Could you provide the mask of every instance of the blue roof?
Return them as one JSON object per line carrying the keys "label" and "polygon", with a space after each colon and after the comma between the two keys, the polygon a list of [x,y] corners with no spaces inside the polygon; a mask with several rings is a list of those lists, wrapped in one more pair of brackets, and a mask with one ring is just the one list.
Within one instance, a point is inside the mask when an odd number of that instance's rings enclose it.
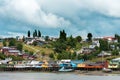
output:
{"label": "blue roof", "polygon": [[74,60],[70,62],[72,63],[79,64],[84,62],[84,60],[82,59],[80,60]]}

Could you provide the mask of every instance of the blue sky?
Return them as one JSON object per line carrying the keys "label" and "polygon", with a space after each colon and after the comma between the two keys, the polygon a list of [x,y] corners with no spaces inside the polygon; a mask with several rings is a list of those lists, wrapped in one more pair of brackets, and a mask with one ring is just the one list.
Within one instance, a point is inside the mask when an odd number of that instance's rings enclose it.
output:
{"label": "blue sky", "polygon": [[42,33],[42,35],[57,36],[59,35],[59,31],[65,29],[66,33],[67,31],[68,36],[71,35],[75,36],[80,35],[83,37],[86,37],[87,33],[91,32],[93,35],[94,36],[100,37],[105,36],[112,36],[117,33],[118,34],[120,34],[120,0],[0,0],[0,35],[1,37],[6,36],[21,36],[26,35],[28,30],[32,31],[31,32],[35,30],[33,29],[39,29]]}

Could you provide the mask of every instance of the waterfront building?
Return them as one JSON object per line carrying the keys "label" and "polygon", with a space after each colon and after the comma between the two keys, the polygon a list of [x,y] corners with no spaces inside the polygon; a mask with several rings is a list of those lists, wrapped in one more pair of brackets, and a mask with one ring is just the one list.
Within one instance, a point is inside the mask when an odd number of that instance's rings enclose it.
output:
{"label": "waterfront building", "polygon": [[115,58],[117,59],[112,59],[109,63],[108,68],[120,68],[120,58]]}

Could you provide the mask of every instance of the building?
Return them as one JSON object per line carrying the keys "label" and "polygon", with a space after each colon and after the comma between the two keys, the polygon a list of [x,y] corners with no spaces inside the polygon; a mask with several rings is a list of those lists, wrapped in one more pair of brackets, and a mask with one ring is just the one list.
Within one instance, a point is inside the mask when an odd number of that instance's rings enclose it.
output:
{"label": "building", "polygon": [[1,50],[2,53],[6,53],[7,52],[10,50],[16,50],[16,48],[14,47],[2,47]]}
{"label": "building", "polygon": [[103,39],[108,41],[109,43],[118,42],[116,38],[114,37],[103,37]]}
{"label": "building", "polygon": [[[83,47],[79,52],[81,54],[89,54],[95,51],[95,50],[96,49],[92,48]],[[76,53],[78,54],[78,52]]]}
{"label": "building", "polygon": [[8,52],[3,53],[7,56],[11,55],[15,56],[22,55],[19,50],[8,50]]}
{"label": "building", "polygon": [[110,53],[103,51],[101,53],[96,56],[101,57],[111,56],[111,53]]}
{"label": "building", "polygon": [[20,51],[15,48],[17,47],[3,47],[2,49],[1,47],[1,52],[7,56],[11,55],[15,56],[19,56],[17,55],[21,56],[22,55]]}
{"label": "building", "polygon": [[120,58],[115,58],[117,59],[112,59],[109,63],[108,68],[120,68]]}

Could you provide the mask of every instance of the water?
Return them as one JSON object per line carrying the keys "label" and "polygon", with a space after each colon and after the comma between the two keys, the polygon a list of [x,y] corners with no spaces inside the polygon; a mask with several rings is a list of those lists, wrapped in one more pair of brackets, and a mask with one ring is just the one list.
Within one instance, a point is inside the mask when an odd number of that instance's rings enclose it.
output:
{"label": "water", "polygon": [[112,76],[114,75],[110,76],[112,75],[104,76],[98,76],[88,75],[84,75],[72,73],[48,73],[38,72],[39,73],[34,72],[36,73],[32,72],[31,73],[25,72],[26,73],[22,72],[1,72],[0,75],[0,80],[120,80],[120,79],[119,75],[116,75]]}

